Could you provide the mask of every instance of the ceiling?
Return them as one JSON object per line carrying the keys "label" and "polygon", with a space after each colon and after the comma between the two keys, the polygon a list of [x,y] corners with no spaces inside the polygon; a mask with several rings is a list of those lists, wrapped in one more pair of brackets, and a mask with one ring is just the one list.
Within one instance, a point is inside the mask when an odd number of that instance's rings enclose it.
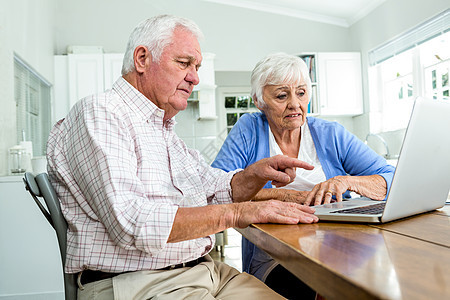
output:
{"label": "ceiling", "polygon": [[203,0],[205,1],[260,11],[283,15],[335,25],[348,27],[365,16],[381,4],[387,0],[297,0]]}

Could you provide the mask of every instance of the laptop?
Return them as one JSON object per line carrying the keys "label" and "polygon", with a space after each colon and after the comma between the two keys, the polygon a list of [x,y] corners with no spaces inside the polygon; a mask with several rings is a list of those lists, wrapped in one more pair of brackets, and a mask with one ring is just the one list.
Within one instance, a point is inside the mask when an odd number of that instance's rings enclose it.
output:
{"label": "laptop", "polygon": [[[315,206],[317,216],[320,220],[331,221],[377,223],[387,222],[437,209],[445,205],[450,187],[450,102],[426,99],[418,96],[415,101],[413,109],[403,142],[391,187],[386,201],[378,201],[363,197],[350,200]],[[378,211],[371,211],[374,205],[378,207]]]}

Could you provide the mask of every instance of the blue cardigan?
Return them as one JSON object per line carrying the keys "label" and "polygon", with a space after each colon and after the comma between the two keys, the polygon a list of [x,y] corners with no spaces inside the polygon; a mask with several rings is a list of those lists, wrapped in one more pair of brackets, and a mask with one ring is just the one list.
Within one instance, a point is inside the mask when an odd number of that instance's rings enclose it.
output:
{"label": "blue cardigan", "polygon": [[[347,175],[360,176],[377,174],[385,178],[389,192],[395,168],[387,164],[385,159],[380,156],[355,136],[349,132],[340,124],[312,117],[306,117],[320,163],[327,179],[340,175]],[[227,171],[238,169],[243,169],[257,161],[270,156],[269,143],[269,127],[266,117],[262,112],[243,115],[237,122],[228,135],[212,166]],[[254,252],[260,250],[243,238],[243,271],[250,273],[250,266]],[[273,188],[270,181],[263,188]],[[351,194],[347,191],[343,196],[349,198]]]}

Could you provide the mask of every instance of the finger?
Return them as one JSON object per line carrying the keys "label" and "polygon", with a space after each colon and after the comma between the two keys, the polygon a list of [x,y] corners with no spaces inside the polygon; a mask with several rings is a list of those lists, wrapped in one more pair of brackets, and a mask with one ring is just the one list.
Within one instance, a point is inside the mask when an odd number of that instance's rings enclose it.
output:
{"label": "finger", "polygon": [[278,188],[281,187],[285,186],[290,182],[281,182],[274,180],[272,180],[272,185],[273,185]]}
{"label": "finger", "polygon": [[290,183],[291,181],[291,179],[286,173],[277,171],[271,174],[270,174],[269,178],[273,179],[272,180],[272,184],[277,187],[281,187],[286,185]]}
{"label": "finger", "polygon": [[283,170],[287,168],[297,168],[295,167],[302,168],[307,170],[311,170],[315,167],[303,161],[283,155],[278,155],[273,157],[275,161],[277,169],[279,169]]}
{"label": "finger", "polygon": [[278,215],[274,216],[274,219],[269,222],[274,223],[293,224],[304,223],[308,224],[309,223],[314,223],[319,221],[318,217],[312,214],[307,213],[303,212],[297,212],[294,216],[290,216]]}
{"label": "finger", "polygon": [[304,203],[306,205],[315,205],[315,202],[314,204],[313,200],[319,188],[319,187],[317,184],[308,195]]}
{"label": "finger", "polygon": [[303,214],[299,216],[299,218],[298,222],[301,223],[309,224],[311,223],[315,223],[319,221],[319,218],[317,216],[308,214]]}
{"label": "finger", "polygon": [[303,212],[307,213],[312,214],[315,212],[315,208],[308,206],[304,205],[300,205],[300,208],[299,209]]}
{"label": "finger", "polygon": [[321,205],[323,202],[325,196],[324,193],[325,193],[323,189],[320,189],[316,194],[314,200],[314,205]]}
{"label": "finger", "polygon": [[295,177],[296,177],[296,173],[295,168],[287,168],[283,171],[290,177],[290,182],[294,181]]}
{"label": "finger", "polygon": [[323,203],[325,204],[329,204],[330,203],[332,199],[333,193],[331,190],[328,190],[324,195],[324,199]]}
{"label": "finger", "polygon": [[336,197],[336,201],[338,202],[342,202],[343,199],[342,194],[341,192],[337,192]]}

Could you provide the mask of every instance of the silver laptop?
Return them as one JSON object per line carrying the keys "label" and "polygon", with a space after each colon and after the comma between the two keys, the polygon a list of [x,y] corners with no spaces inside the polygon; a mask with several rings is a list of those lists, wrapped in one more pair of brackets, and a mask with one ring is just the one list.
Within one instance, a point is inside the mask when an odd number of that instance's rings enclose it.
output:
{"label": "silver laptop", "polygon": [[[363,197],[341,202],[315,206],[316,210],[315,214],[322,220],[352,222],[382,223],[430,211],[445,206],[450,187],[450,102],[422,98],[418,97],[415,101],[412,113],[403,142],[399,158],[389,194],[386,201],[375,201]],[[372,212],[373,205],[379,206]]]}

